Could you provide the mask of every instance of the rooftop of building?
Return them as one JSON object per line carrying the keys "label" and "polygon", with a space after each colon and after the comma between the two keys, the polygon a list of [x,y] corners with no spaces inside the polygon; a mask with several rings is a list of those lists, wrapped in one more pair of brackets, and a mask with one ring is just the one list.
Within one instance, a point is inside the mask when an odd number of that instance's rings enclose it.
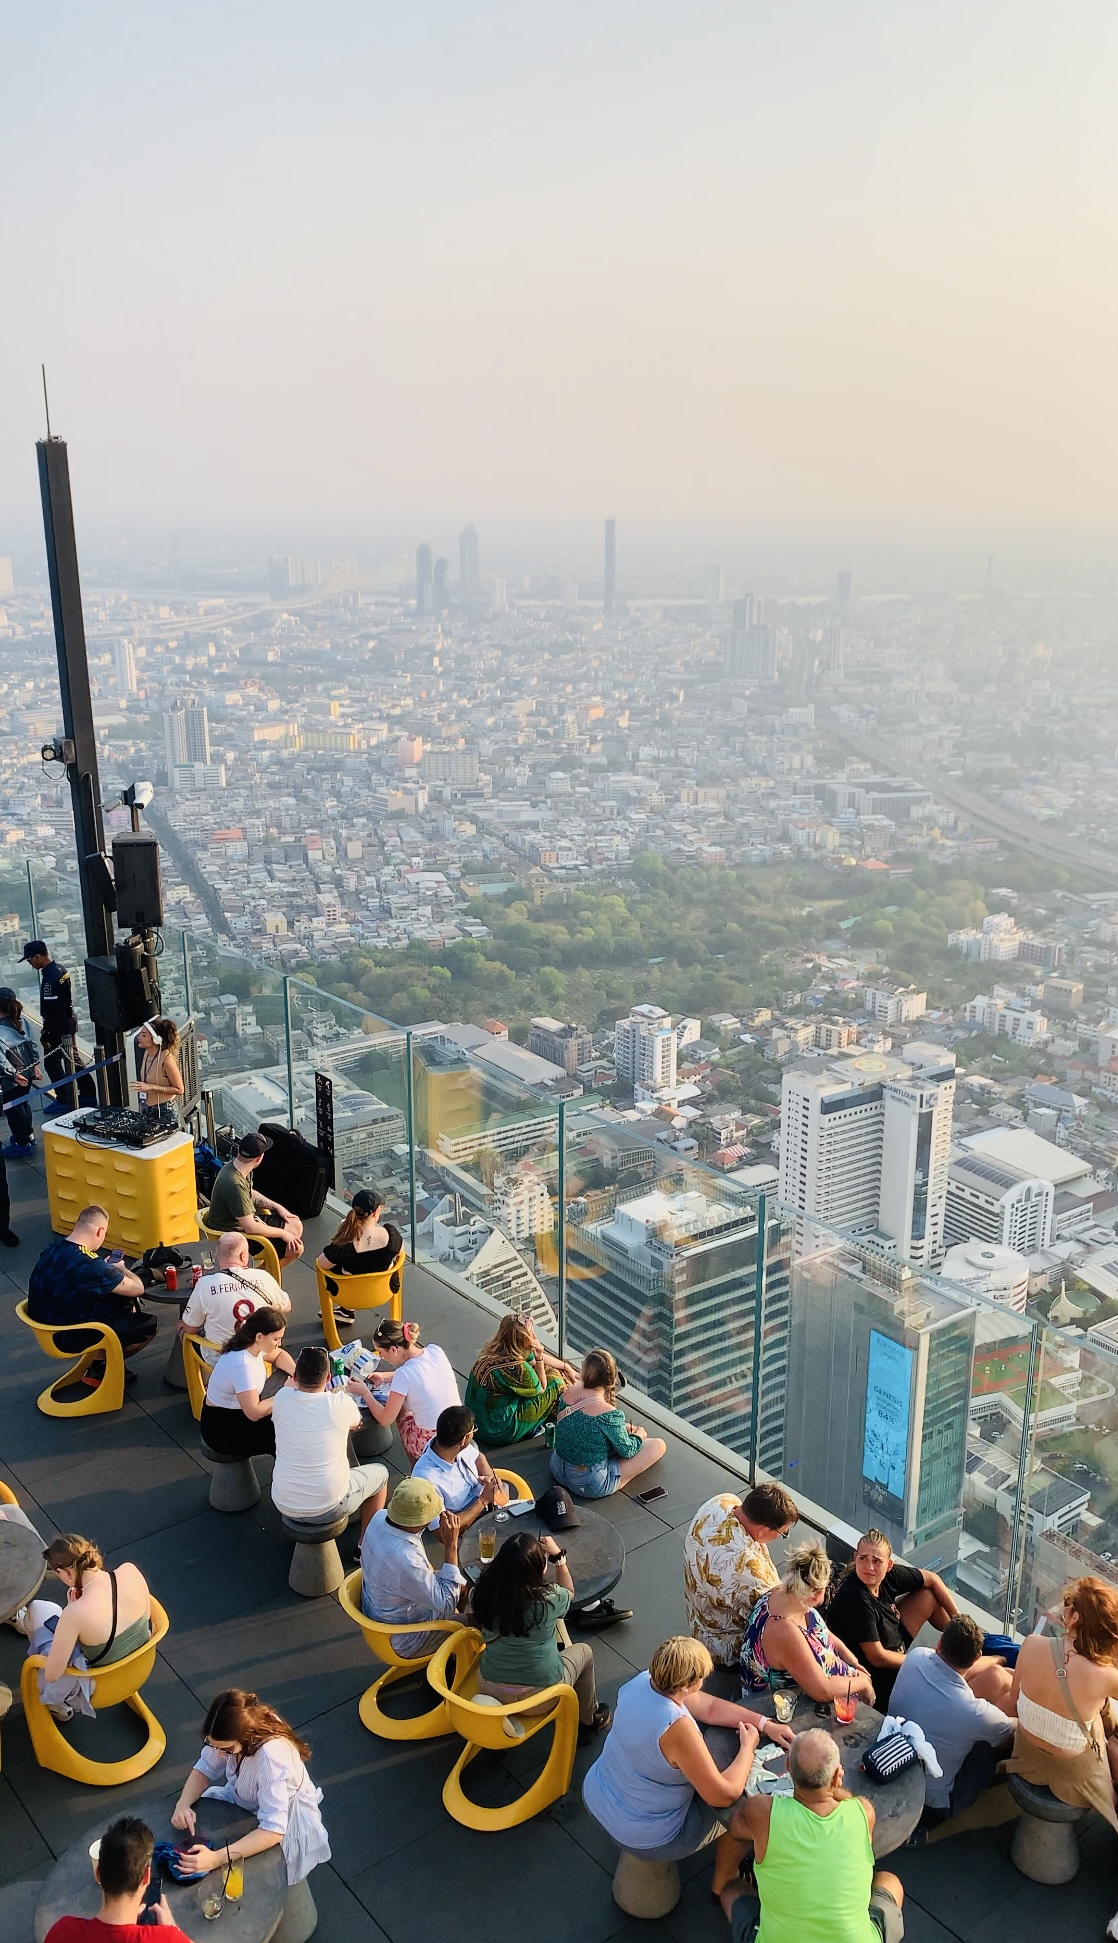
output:
{"label": "rooftop of building", "polygon": [[[254,1688],[298,1727],[311,1744],[310,1772],[324,1791],[323,1811],[334,1853],[313,1877],[321,1943],[428,1943],[450,1933],[464,1943],[523,1943],[527,1923],[538,1921],[552,1943],[727,1943],[728,1927],[709,1896],[709,1862],[698,1855],[682,1865],[683,1895],[676,1909],[657,1923],[630,1920],[614,1904],[610,1889],[615,1850],[581,1805],[580,1783],[594,1749],[579,1749],[570,1793],[535,1820],[495,1837],[466,1830],[446,1816],[440,1791],[455,1757],[451,1741],[386,1742],[368,1735],[358,1717],[357,1702],[377,1670],[357,1631],[332,1599],[300,1600],[286,1585],[290,1551],[266,1491],[251,1511],[230,1518],[209,1510],[207,1476],[186,1397],[161,1381],[169,1326],[137,1361],[137,1379],[119,1413],[72,1423],[42,1417],[34,1404],[47,1372],[36,1345],[13,1313],[49,1234],[45,1182],[37,1162],[11,1166],[14,1223],[22,1245],[5,1258],[0,1278],[0,1478],[14,1490],[44,1538],[76,1528],[103,1544],[108,1564],[133,1559],[168,1609],[171,1625],[144,1694],[168,1735],[166,1754],[153,1773],[115,1790],[92,1790],[37,1767],[17,1699],[23,1640],[0,1628],[0,1673],[17,1694],[15,1705],[1,1727],[0,1884],[45,1878],[54,1861],[103,1812],[106,1822],[132,1805],[176,1791],[196,1754],[206,1705],[226,1683]],[[1082,1867],[1074,1883],[1049,1889],[1020,1877],[1009,1859],[1009,1827],[986,1828],[888,1858],[905,1885],[907,1943],[1019,1943],[1098,1937],[1118,1901],[1115,1836],[1098,1823],[1081,1840]],[[686,1629],[682,1587],[683,1534],[696,1508],[713,1493],[743,1490],[742,1474],[672,1437],[663,1467],[640,1483],[662,1482],[666,1495],[649,1506],[624,1492],[596,1506],[622,1533],[627,1554],[621,1592],[635,1617],[593,1638],[600,1695],[610,1703],[663,1637]],[[492,1325],[484,1306],[411,1263],[406,1270],[407,1313],[440,1343],[463,1378]],[[489,1802],[509,1800],[535,1771],[547,1735],[501,1756],[480,1755],[471,1770],[474,1791]],[[66,1730],[101,1759],[126,1753],[135,1729],[121,1709]],[[295,1346],[320,1339],[313,1270],[299,1263],[284,1276],[294,1303],[290,1334]],[[547,1454],[537,1445],[517,1448],[514,1467],[542,1487]],[[308,1233],[308,1259],[326,1237],[331,1223],[320,1221]]]}
{"label": "rooftop of building", "polygon": [[968,1136],[963,1143],[968,1152],[990,1160],[1016,1174],[1018,1178],[1037,1178],[1050,1181],[1058,1187],[1091,1175],[1091,1165],[1069,1150],[1043,1138],[1025,1127],[1001,1126]]}

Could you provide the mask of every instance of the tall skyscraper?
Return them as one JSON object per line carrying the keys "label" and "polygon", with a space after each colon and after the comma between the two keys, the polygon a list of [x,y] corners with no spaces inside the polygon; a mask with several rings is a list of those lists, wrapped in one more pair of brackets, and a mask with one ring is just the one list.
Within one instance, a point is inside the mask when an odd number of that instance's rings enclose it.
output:
{"label": "tall skyscraper", "polygon": [[849,609],[852,591],[852,572],[848,569],[842,569],[836,574],[835,603],[835,609],[840,621],[845,620]]}
{"label": "tall skyscraper", "polygon": [[464,596],[476,593],[480,581],[478,533],[472,522],[459,535],[460,591]]}
{"label": "tall skyscraper", "polygon": [[416,551],[416,608],[418,614],[430,614],[433,610],[433,574],[432,551],[428,543],[420,543]]}
{"label": "tall skyscraper", "polygon": [[606,614],[611,614],[615,611],[616,597],[616,520],[611,516],[605,520],[604,539],[604,608]]}
{"label": "tall skyscraper", "polygon": [[434,561],[432,594],[433,602],[433,611],[437,614],[445,614],[449,609],[449,565],[445,558],[440,557]]}
{"label": "tall skyscraper", "polygon": [[11,558],[7,556],[0,556],[0,595],[11,594],[14,590],[13,568]]}
{"label": "tall skyscraper", "polygon": [[777,664],[775,629],[760,622],[757,601],[751,593],[734,602],[731,627],[726,638],[725,664],[727,675],[756,680],[775,680]]}
{"label": "tall skyscraper", "polygon": [[173,781],[173,773],[177,765],[200,763],[208,766],[211,761],[208,715],[206,708],[179,698],[164,713],[165,750],[168,779]]}
{"label": "tall skyscraper", "polygon": [[724,575],[721,563],[711,563],[706,570],[706,597],[708,605],[714,607],[723,605],[724,596]]}
{"label": "tall skyscraper", "polygon": [[825,1066],[787,1070],[783,1081],[779,1199],[808,1219],[851,1234],[874,1233],[903,1261],[928,1268],[941,1261],[955,1083],[955,1056],[936,1046],[913,1042],[899,1058],[860,1053]]}
{"label": "tall skyscraper", "polygon": [[114,644],[114,670],[117,694],[121,699],[134,695],[137,690],[137,681],[135,659],[131,643],[125,639]]}
{"label": "tall skyscraper", "polygon": [[674,1087],[676,1083],[678,1041],[670,1015],[652,1003],[633,1006],[629,1017],[616,1022],[614,1059],[618,1075],[632,1085],[650,1093]]}

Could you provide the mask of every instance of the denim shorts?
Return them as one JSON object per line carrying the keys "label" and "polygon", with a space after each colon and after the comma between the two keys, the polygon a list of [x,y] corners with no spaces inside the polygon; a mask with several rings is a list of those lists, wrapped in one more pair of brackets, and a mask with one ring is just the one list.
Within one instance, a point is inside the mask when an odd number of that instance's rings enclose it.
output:
{"label": "denim shorts", "polygon": [[620,1460],[611,1454],[590,1467],[567,1462],[553,1451],[549,1460],[552,1478],[575,1495],[586,1498],[601,1498],[616,1493],[620,1483]]}

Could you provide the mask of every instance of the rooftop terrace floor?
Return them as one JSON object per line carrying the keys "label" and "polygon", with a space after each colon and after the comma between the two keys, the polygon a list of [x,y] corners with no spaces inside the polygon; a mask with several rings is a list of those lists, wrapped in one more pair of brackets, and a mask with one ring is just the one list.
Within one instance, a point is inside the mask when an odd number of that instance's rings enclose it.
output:
{"label": "rooftop terrace floor", "polygon": [[[676,1909],[658,1924],[628,1920],[611,1899],[615,1849],[583,1808],[578,1787],[595,1750],[580,1748],[570,1794],[538,1819],[498,1836],[472,1833],[448,1818],[440,1792],[453,1761],[454,1742],[386,1743],[367,1734],[356,1706],[377,1667],[333,1598],[308,1603],[287,1588],[290,1549],[266,1491],[253,1511],[231,1518],[208,1509],[208,1481],[187,1399],[161,1381],[171,1322],[166,1309],[157,1342],[136,1361],[138,1376],[118,1414],[71,1423],[46,1418],[35,1408],[48,1365],[13,1311],[49,1230],[43,1173],[37,1160],[8,1167],[19,1250],[4,1254],[0,1283],[0,1473],[46,1538],[59,1529],[78,1530],[100,1543],[110,1564],[135,1560],[170,1614],[171,1626],[144,1694],[167,1732],[167,1753],[154,1772],[118,1790],[92,1790],[37,1767],[18,1700],[22,1638],[0,1627],[0,1672],[18,1696],[0,1729],[0,1884],[43,1876],[89,1821],[178,1788],[197,1751],[205,1707],[228,1683],[254,1688],[308,1738],[334,1858],[313,1876],[322,1943],[482,1943],[520,1943],[532,1927],[552,1943],[726,1943],[728,1926],[708,1895],[710,1862],[697,1858],[683,1867],[684,1893]],[[994,1943],[1099,1938],[1118,1903],[1118,1841],[1099,1823],[1083,1838],[1080,1875],[1063,1889],[1046,1889],[1022,1879],[1008,1859],[1010,1827],[979,1831],[889,1858],[906,1887],[906,1933],[913,1943]],[[706,1496],[739,1485],[736,1475],[672,1440],[664,1464],[639,1483],[662,1482],[667,1494],[650,1509],[623,1493],[597,1507],[623,1532],[628,1559],[618,1595],[636,1616],[593,1638],[600,1695],[609,1702],[662,1638],[685,1628],[681,1553],[686,1523]],[[423,1270],[407,1267],[406,1306],[464,1376],[489,1328],[486,1313]],[[477,1757],[470,1788],[492,1802],[521,1791],[546,1734],[531,1747]],[[294,1302],[289,1341],[321,1341],[313,1269],[300,1264],[285,1278]],[[69,1731],[109,1759],[135,1743],[122,1709]],[[514,1466],[542,1487],[547,1456],[539,1444],[517,1448]],[[320,1221],[308,1237],[311,1260],[327,1225]]]}

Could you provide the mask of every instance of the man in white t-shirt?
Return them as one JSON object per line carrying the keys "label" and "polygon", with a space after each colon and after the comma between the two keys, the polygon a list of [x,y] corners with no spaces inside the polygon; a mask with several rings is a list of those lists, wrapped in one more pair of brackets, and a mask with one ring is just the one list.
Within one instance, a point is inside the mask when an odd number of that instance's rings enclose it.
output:
{"label": "man in white t-shirt", "polygon": [[218,1347],[201,1349],[203,1360],[212,1367],[223,1345],[248,1315],[265,1306],[286,1315],[291,1312],[290,1298],[269,1271],[251,1265],[247,1236],[235,1231],[222,1234],[216,1245],[217,1267],[201,1277],[190,1296],[182,1317],[183,1331]]}
{"label": "man in white t-shirt", "polygon": [[360,1514],[362,1537],[372,1516],[385,1505],[389,1472],[383,1464],[371,1463],[350,1467],[347,1438],[361,1423],[361,1413],[352,1395],[327,1389],[330,1367],[326,1350],[307,1346],[297,1358],[293,1381],[275,1395],[272,1414],[276,1451],[271,1494],[276,1508],[287,1517],[301,1519]]}
{"label": "man in white t-shirt", "polygon": [[[434,1438],[413,1465],[413,1476],[427,1478],[439,1492],[445,1509],[456,1515],[460,1530],[464,1530],[494,1504],[505,1505],[508,1501],[508,1489],[499,1482],[474,1440],[476,1425],[472,1412],[464,1405],[457,1404],[444,1409],[439,1415]],[[440,1517],[435,1514],[428,1528],[437,1532]]]}

